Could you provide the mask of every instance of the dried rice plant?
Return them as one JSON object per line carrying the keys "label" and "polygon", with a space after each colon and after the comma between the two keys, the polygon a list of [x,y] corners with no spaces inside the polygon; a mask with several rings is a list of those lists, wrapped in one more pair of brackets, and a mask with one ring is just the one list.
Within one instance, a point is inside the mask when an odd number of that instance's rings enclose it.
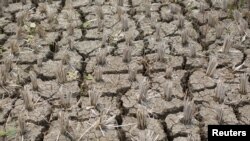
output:
{"label": "dried rice plant", "polygon": [[239,92],[242,94],[247,94],[248,82],[248,77],[246,73],[245,73],[241,75],[240,80],[240,87]]}
{"label": "dried rice plant", "polygon": [[193,101],[189,101],[187,98],[184,102],[184,106],[183,113],[184,115],[182,120],[185,125],[190,125],[192,122],[193,114],[195,109],[195,105],[194,105]]}
{"label": "dried rice plant", "polygon": [[66,71],[62,63],[60,63],[55,73],[56,74],[57,82],[61,84],[66,82],[67,80],[66,75]]}
{"label": "dried rice plant", "polygon": [[136,77],[137,73],[137,69],[130,67],[128,73],[129,73],[128,80],[132,82],[136,81],[138,79]]}
{"label": "dried rice plant", "polygon": [[220,104],[224,102],[225,94],[226,94],[226,90],[224,89],[226,89],[223,82],[221,81],[223,80],[219,80],[219,81],[215,90],[215,97],[218,101]]}
{"label": "dried rice plant", "polygon": [[25,108],[25,109],[29,111],[33,110],[33,106],[34,106],[32,95],[31,96],[30,91],[26,90],[22,92],[22,97],[24,102]]}
{"label": "dried rice plant", "polygon": [[26,130],[26,125],[24,116],[21,112],[18,117],[18,124],[20,132],[20,135],[24,136],[23,135],[25,134]]}
{"label": "dried rice plant", "polygon": [[147,127],[147,118],[146,111],[143,109],[138,109],[136,114],[137,120],[137,125],[138,129],[143,130],[145,130]]}
{"label": "dried rice plant", "polygon": [[94,71],[94,77],[96,82],[102,82],[103,80],[103,71],[101,67],[97,67]]}
{"label": "dried rice plant", "polygon": [[218,64],[217,59],[215,56],[211,56],[213,57],[210,57],[209,63],[207,68],[206,75],[211,77],[212,76],[214,75],[216,68]]}
{"label": "dried rice plant", "polygon": [[122,57],[123,62],[127,63],[131,62],[132,58],[132,50],[130,46],[129,46],[123,49],[123,59]]}
{"label": "dried rice plant", "polygon": [[37,81],[37,76],[35,72],[31,71],[29,74],[30,76],[32,87],[34,91],[37,91],[39,88]]}

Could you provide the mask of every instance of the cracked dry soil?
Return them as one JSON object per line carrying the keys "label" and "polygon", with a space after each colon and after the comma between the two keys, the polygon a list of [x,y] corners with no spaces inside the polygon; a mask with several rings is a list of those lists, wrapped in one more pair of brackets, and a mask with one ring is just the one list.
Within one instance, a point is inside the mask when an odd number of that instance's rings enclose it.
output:
{"label": "cracked dry soil", "polygon": [[[41,0],[36,4],[36,0],[0,0],[0,141],[20,140],[29,141],[66,141],[70,140],[131,141],[149,141],[153,140],[168,141],[207,141],[207,124],[250,124],[250,28],[250,2],[246,0],[239,1],[235,0],[105,0]],[[187,99],[192,102],[194,106],[191,110],[190,124],[184,124],[183,119]],[[139,110],[144,110],[145,128],[138,126]],[[212,75],[208,75],[209,64],[215,55],[216,65]],[[136,70],[134,79],[132,69]],[[223,91],[218,92],[222,85]],[[92,98],[98,99],[97,104]]]}

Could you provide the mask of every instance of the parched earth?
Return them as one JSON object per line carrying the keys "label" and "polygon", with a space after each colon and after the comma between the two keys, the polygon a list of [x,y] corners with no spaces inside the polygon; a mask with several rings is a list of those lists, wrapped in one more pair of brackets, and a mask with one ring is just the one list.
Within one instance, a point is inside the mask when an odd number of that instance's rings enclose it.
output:
{"label": "parched earth", "polygon": [[81,0],[51,1],[21,0],[0,0],[0,140],[7,141],[15,140],[34,141],[73,141],[90,140],[111,141],[115,140],[128,141],[207,141],[207,125],[214,124],[250,124],[250,28],[250,0]]}

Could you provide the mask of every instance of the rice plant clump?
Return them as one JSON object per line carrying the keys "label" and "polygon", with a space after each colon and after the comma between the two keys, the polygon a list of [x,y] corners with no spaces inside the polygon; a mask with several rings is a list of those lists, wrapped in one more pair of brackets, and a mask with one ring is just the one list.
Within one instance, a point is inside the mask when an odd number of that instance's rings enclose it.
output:
{"label": "rice plant clump", "polygon": [[103,20],[104,19],[104,15],[103,10],[101,5],[98,5],[96,8],[96,14],[97,18]]}
{"label": "rice plant clump", "polygon": [[71,105],[71,99],[70,94],[64,93],[62,88],[61,86],[59,90],[60,98],[60,105],[64,108],[69,108]]}
{"label": "rice plant clump", "polygon": [[97,67],[94,71],[94,78],[96,82],[102,82],[103,80],[103,71],[101,67]]}
{"label": "rice plant clump", "polygon": [[66,82],[67,81],[66,72],[66,71],[62,63],[60,63],[55,73],[56,73],[57,82],[61,84]]}
{"label": "rice plant clump", "polygon": [[149,0],[145,0],[145,1],[144,7],[145,15],[147,18],[151,18],[151,2]]}
{"label": "rice plant clump", "polygon": [[25,134],[26,130],[26,126],[25,119],[23,114],[19,114],[18,119],[19,130],[21,130],[19,132],[21,133],[19,134],[23,136]]}
{"label": "rice plant clump", "polygon": [[10,72],[12,69],[12,63],[13,63],[11,58],[7,57],[9,58],[7,58],[4,60],[4,64],[6,72]]}
{"label": "rice plant clump", "polygon": [[183,45],[189,44],[188,43],[189,35],[188,34],[188,30],[183,30],[181,34],[181,40]]}
{"label": "rice plant clump", "polygon": [[130,46],[129,46],[123,49],[123,59],[122,57],[123,62],[127,63],[131,62],[132,58],[132,50]]}
{"label": "rice plant clump", "polygon": [[96,57],[96,61],[97,65],[101,65],[102,66],[106,64],[106,53],[107,52],[103,51],[100,50],[97,55]]}
{"label": "rice plant clump", "polygon": [[68,117],[64,112],[60,112],[59,115],[59,121],[60,129],[60,133],[65,135],[66,133],[67,131],[68,133],[69,125],[69,121]]}
{"label": "rice plant clump", "polygon": [[38,57],[37,60],[37,67],[42,67],[43,57]]}
{"label": "rice plant clump", "polygon": [[32,95],[31,96],[30,91],[26,90],[22,92],[22,97],[24,102],[25,108],[25,109],[29,111],[33,110],[33,106],[34,106]]}
{"label": "rice plant clump", "polygon": [[62,64],[65,65],[69,64],[70,60],[70,56],[67,52],[63,54],[62,59]]}
{"label": "rice plant clump", "polygon": [[37,76],[35,72],[31,71],[30,73],[30,77],[33,90],[36,91],[40,88],[39,87],[37,81]]}
{"label": "rice plant clump", "polygon": [[137,80],[136,75],[137,75],[137,71],[136,68],[134,68],[130,67],[128,73],[129,73],[128,80],[132,82],[136,81]]}
{"label": "rice plant clump", "polygon": [[134,141],[157,141],[159,137],[160,136],[153,131],[149,130],[140,130],[139,137],[135,139],[137,140]]}
{"label": "rice plant clump", "polygon": [[124,2],[124,0],[117,0],[117,5],[119,6],[123,6]]}
{"label": "rice plant clump", "polygon": [[171,101],[173,92],[173,83],[171,82],[166,82],[164,86],[164,92],[163,90],[164,95],[164,99],[167,101]]}
{"label": "rice plant clump", "polygon": [[138,100],[140,104],[142,104],[146,102],[147,102],[148,94],[149,87],[149,83],[147,79],[145,77],[144,80],[140,83],[139,90],[139,95]]}
{"label": "rice plant clump", "polygon": [[207,68],[206,75],[211,77],[212,76],[214,75],[216,68],[218,64],[217,59],[215,56],[211,56],[213,57],[210,57],[209,63]]}
{"label": "rice plant clump", "polygon": [[144,109],[138,109],[136,114],[137,120],[137,125],[138,129],[143,130],[145,130],[147,127],[147,117],[146,113]]}
{"label": "rice plant clump", "polygon": [[157,49],[157,61],[162,62],[164,62],[165,58],[165,47],[162,45],[160,45]]}
{"label": "rice plant clump", "polygon": [[223,33],[224,29],[225,28],[223,24],[217,24],[215,28],[216,34],[216,38],[219,39],[220,39]]}
{"label": "rice plant clump", "polygon": [[208,16],[207,20],[208,18],[208,25],[212,27],[215,27],[218,23],[219,19],[218,21],[218,16],[217,15],[213,13],[209,13]]}
{"label": "rice plant clump", "polygon": [[20,48],[18,42],[17,44],[17,40],[12,40],[10,43],[10,50],[12,55],[14,56],[18,56],[20,52]]}
{"label": "rice plant clump", "polygon": [[167,65],[165,71],[165,78],[167,79],[171,79],[172,77],[173,72],[173,68],[172,67]]}
{"label": "rice plant clump", "polygon": [[240,89],[239,90],[241,94],[247,94],[248,81],[248,77],[246,73],[245,73],[241,75],[240,78]]}
{"label": "rice plant clump", "polygon": [[225,96],[226,92],[226,87],[223,85],[225,85],[220,79],[215,90],[215,97],[219,103],[223,103],[224,101]]}
{"label": "rice plant clump", "polygon": [[89,90],[88,95],[89,93],[89,98],[90,106],[96,108],[96,107],[98,104],[98,102],[100,95],[97,91],[93,90]]}
{"label": "rice plant clump", "polygon": [[184,15],[183,17],[180,13],[178,16],[178,25],[177,23],[178,28],[182,29],[183,27],[184,29],[185,24],[185,20]]}
{"label": "rice plant clump", "polygon": [[7,84],[7,79],[8,73],[5,66],[4,66],[0,68],[0,85],[3,86]]}
{"label": "rice plant clump", "polygon": [[217,120],[219,124],[223,124],[223,118],[224,114],[223,109],[224,111],[223,107],[220,107],[216,109],[216,120]]}
{"label": "rice plant clump", "polygon": [[196,47],[193,45],[189,45],[190,51],[189,50],[190,54],[189,52],[190,55],[188,55],[192,58],[195,58],[196,56]]}
{"label": "rice plant clump", "polygon": [[190,125],[192,123],[193,115],[195,109],[195,105],[194,105],[193,101],[189,101],[187,98],[184,102],[184,106],[183,113],[184,115],[182,121],[185,125]]}
{"label": "rice plant clump", "polygon": [[225,53],[229,53],[230,49],[230,47],[231,49],[233,45],[232,38],[228,35],[224,40],[224,42],[222,48],[222,52]]}
{"label": "rice plant clump", "polygon": [[156,24],[155,29],[155,39],[156,41],[160,41],[161,39],[161,38],[160,34],[161,28],[159,24]]}
{"label": "rice plant clump", "polygon": [[122,30],[124,32],[129,30],[129,26],[128,19],[127,15],[123,15],[121,18]]}

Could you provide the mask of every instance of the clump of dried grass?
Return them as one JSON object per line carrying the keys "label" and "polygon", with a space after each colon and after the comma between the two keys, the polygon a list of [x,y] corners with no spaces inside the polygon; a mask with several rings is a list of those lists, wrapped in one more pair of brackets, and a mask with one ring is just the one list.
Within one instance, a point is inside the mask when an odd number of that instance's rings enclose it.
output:
{"label": "clump of dried grass", "polygon": [[94,78],[96,82],[102,82],[103,80],[103,71],[101,67],[97,67],[94,71]]}
{"label": "clump of dried grass", "polygon": [[162,45],[160,45],[157,49],[157,61],[162,62],[164,62],[165,58],[165,47]]}
{"label": "clump of dried grass", "polygon": [[183,15],[179,14],[178,17],[178,26],[177,24],[178,28],[182,29],[183,27],[184,29],[185,23],[185,19]]}
{"label": "clump of dried grass", "polygon": [[248,82],[248,77],[246,73],[245,73],[241,75],[240,78],[240,87],[239,92],[242,94],[247,94]]}
{"label": "clump of dried grass", "polygon": [[5,69],[6,72],[10,72],[12,69],[12,63],[13,63],[11,58],[10,57],[6,57],[8,58],[4,59],[4,63]]}
{"label": "clump of dried grass", "polygon": [[89,96],[89,100],[90,106],[96,108],[96,105],[97,107],[99,100],[98,102],[100,95],[97,91],[96,92],[93,88],[93,90],[89,90],[88,92]]}
{"label": "clump of dried grass", "polygon": [[151,18],[151,2],[149,0],[145,0],[144,5],[144,9],[145,15],[147,18]]}
{"label": "clump of dried grass", "polygon": [[138,102],[141,104],[147,102],[148,94],[149,87],[149,83],[147,79],[145,77],[144,79],[140,84],[139,89],[139,93]]}
{"label": "clump of dried grass", "polygon": [[232,39],[230,35],[226,36],[226,38],[224,40],[224,42],[222,48],[222,52],[225,53],[229,53],[230,48],[232,48],[233,44],[233,43]]}
{"label": "clump of dried grass", "polygon": [[137,71],[136,68],[134,68],[130,67],[128,73],[129,73],[128,80],[132,82],[137,80],[136,75],[137,75]]}
{"label": "clump of dried grass", "polygon": [[143,109],[138,109],[136,114],[137,120],[137,128],[141,130],[145,130],[147,127],[147,118],[146,111]]}
{"label": "clump of dried grass", "polygon": [[139,135],[138,139],[135,140],[138,141],[157,141],[159,137],[159,135],[155,133],[153,132],[155,131],[146,130],[148,131],[142,130],[141,129]]}
{"label": "clump of dried grass", "polygon": [[223,124],[224,121],[223,120],[224,114],[223,109],[224,111],[223,107],[224,106],[217,108],[216,111],[216,120],[217,120],[219,124]]}
{"label": "clump of dried grass", "polygon": [[213,13],[209,13],[207,18],[208,24],[209,26],[214,27],[217,25],[219,20],[217,15]]}
{"label": "clump of dried grass", "polygon": [[61,59],[63,65],[65,65],[69,64],[70,60],[70,55],[66,52],[65,52],[62,57],[62,61]]}
{"label": "clump of dried grass", "polygon": [[70,103],[71,98],[69,94],[64,93],[62,87],[59,89],[60,97],[60,105],[65,108],[69,108],[71,105],[71,101]]}
{"label": "clump of dried grass", "polygon": [[106,52],[102,50],[100,50],[96,56],[96,61],[97,65],[101,65],[102,66],[106,64]]}
{"label": "clump of dried grass", "polygon": [[20,132],[19,130],[20,134],[21,135],[23,136],[25,134],[26,130],[26,125],[24,116],[21,112],[18,117],[18,124],[19,128]]}
{"label": "clump of dried grass", "polygon": [[7,66],[4,66],[0,68],[0,85],[3,86],[7,84],[7,79],[8,73],[6,67]]}
{"label": "clump of dried grass", "polygon": [[160,41],[161,39],[160,33],[161,29],[160,24],[156,24],[155,29],[155,37],[156,41]]}
{"label": "clump of dried grass", "polygon": [[188,43],[189,35],[188,34],[188,30],[183,30],[181,34],[181,40],[183,45],[189,44]]}
{"label": "clump of dried grass", "polygon": [[170,66],[166,65],[165,72],[165,76],[163,76],[167,79],[171,79],[172,77],[173,72],[173,68]]}
{"label": "clump of dried grass", "polygon": [[173,84],[170,80],[169,82],[166,82],[164,86],[163,95],[164,99],[167,101],[171,101],[173,93]]}
{"label": "clump of dried grass", "polygon": [[36,32],[40,38],[44,39],[45,38],[47,34],[45,28],[45,26],[44,28],[42,24],[38,24],[36,27]]}
{"label": "clump of dried grass", "polygon": [[123,62],[127,63],[131,62],[132,58],[132,50],[130,46],[129,46],[123,49],[123,59],[122,57]]}
{"label": "clump of dried grass", "polygon": [[37,60],[37,67],[42,67],[43,57],[38,57]]}
{"label": "clump of dried grass", "polygon": [[29,90],[24,90],[22,93],[22,97],[24,102],[25,108],[25,109],[29,111],[33,110],[34,105],[32,95],[31,95]]}
{"label": "clump of dried grass", "polygon": [[69,127],[69,120],[67,115],[65,114],[67,113],[61,112],[59,114],[59,121],[60,129],[60,133],[65,135],[66,134],[67,134]]}
{"label": "clump of dried grass", "polygon": [[224,90],[226,89],[223,82],[221,81],[223,80],[219,80],[218,85],[217,83],[217,88],[215,90],[215,97],[219,103],[223,103],[224,101],[226,91]]}
{"label": "clump of dried grass", "polygon": [[37,91],[39,88],[37,81],[37,76],[35,72],[33,71],[32,70],[29,74],[30,76],[32,87],[34,91]]}
{"label": "clump of dried grass", "polygon": [[222,35],[225,27],[224,26],[223,24],[217,24],[215,28],[216,33],[216,37],[217,39],[221,38]]}
{"label": "clump of dried grass", "polygon": [[124,32],[129,30],[129,26],[128,19],[127,15],[123,15],[121,18],[122,30]]}
{"label": "clump of dried grass", "polygon": [[195,58],[196,56],[196,47],[193,45],[189,45],[190,50],[189,53],[191,55],[188,55],[192,58]]}
{"label": "clump of dried grass", "polygon": [[185,125],[190,125],[192,123],[193,115],[195,109],[195,105],[194,105],[193,101],[189,101],[187,98],[184,102],[184,106],[183,113],[184,115],[182,121]]}
{"label": "clump of dried grass", "polygon": [[56,70],[55,75],[56,73],[57,82],[61,84],[66,82],[67,80],[66,75],[66,71],[62,63],[61,62]]}
{"label": "clump of dried grass", "polygon": [[97,18],[103,20],[104,19],[104,15],[103,10],[101,5],[97,5],[96,10],[96,14]]}
{"label": "clump of dried grass", "polygon": [[214,75],[216,68],[218,64],[217,59],[215,56],[211,56],[209,62],[206,73],[207,76],[211,76],[210,77]]}
{"label": "clump of dried grass", "polygon": [[11,41],[10,42],[10,46],[9,44],[11,54],[15,56],[18,56],[20,52],[20,48],[18,43],[17,40],[13,40]]}

